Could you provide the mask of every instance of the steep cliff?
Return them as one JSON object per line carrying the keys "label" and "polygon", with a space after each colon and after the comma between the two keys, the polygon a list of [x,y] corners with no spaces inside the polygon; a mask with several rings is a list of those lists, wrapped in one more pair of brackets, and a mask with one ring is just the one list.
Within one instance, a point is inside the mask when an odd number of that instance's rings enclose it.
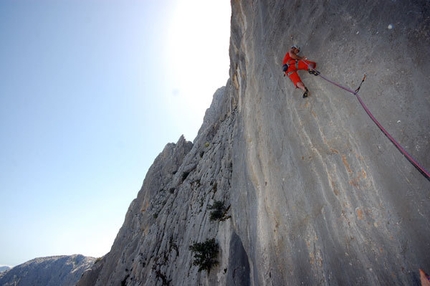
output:
{"label": "steep cliff", "polygon": [[[304,99],[281,70],[282,57],[293,43],[300,44],[305,55],[316,62],[323,75],[354,89],[366,72],[367,78],[360,92],[373,114],[421,165],[430,169],[430,94],[430,3],[426,1],[302,1],[267,0],[263,1],[233,1],[232,8],[230,50],[230,78],[226,86],[217,91],[199,132],[193,143],[182,138],[175,144],[168,144],[148,172],[138,196],[131,204],[122,227],[109,253],[90,270],[85,273],[78,285],[393,285],[418,285],[419,279],[418,268],[430,269],[430,223],[430,182],[416,170],[380,131],[363,110],[354,96],[318,77],[301,72],[302,79],[311,91],[311,97]],[[218,262],[210,271],[200,271],[194,264],[190,245],[214,238],[219,245]],[[216,201],[224,204],[222,220],[210,220]]]}

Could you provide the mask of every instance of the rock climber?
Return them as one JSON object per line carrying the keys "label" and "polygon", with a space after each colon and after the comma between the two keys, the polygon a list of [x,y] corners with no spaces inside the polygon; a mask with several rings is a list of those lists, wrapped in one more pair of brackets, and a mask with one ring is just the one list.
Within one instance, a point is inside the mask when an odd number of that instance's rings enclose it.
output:
{"label": "rock climber", "polygon": [[309,91],[302,81],[297,72],[299,70],[307,70],[310,74],[314,74],[315,76],[319,75],[319,72],[315,70],[316,66],[316,62],[310,61],[305,57],[297,55],[300,53],[300,47],[297,45],[293,45],[289,51],[285,55],[283,61],[283,66],[284,76],[287,75],[296,87],[301,89],[304,91],[303,98],[309,97]]}

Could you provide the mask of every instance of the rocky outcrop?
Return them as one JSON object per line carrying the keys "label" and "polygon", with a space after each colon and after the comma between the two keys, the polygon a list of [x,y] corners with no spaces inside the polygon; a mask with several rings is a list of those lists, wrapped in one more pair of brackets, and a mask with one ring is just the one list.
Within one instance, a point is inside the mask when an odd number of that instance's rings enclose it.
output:
{"label": "rocky outcrop", "polygon": [[[147,285],[198,285],[202,283],[214,284],[227,279],[227,270],[219,277],[200,272],[192,265],[193,255],[188,247],[194,242],[202,242],[216,237],[222,252],[229,249],[230,240],[233,234],[230,215],[230,202],[229,198],[232,178],[232,143],[235,118],[232,114],[225,88],[221,88],[215,94],[211,108],[207,111],[204,122],[194,143],[187,141],[182,136],[176,144],[168,144],[154,162],[147,174],[140,192],[129,208],[125,221],[109,253],[89,271],[85,273],[78,285],[138,285],[143,283]],[[217,201],[223,203],[226,211],[222,221],[211,221],[209,207]],[[235,262],[229,261],[230,254],[226,253],[219,256],[219,269],[226,269]],[[234,257],[243,257],[243,247],[232,250]],[[241,246],[240,239],[236,236],[234,246]]]}
{"label": "rocky outcrop", "polygon": [[[78,285],[418,285],[419,279],[418,268],[429,269],[430,225],[430,182],[417,171],[379,130],[364,112],[354,96],[320,78],[303,72],[302,79],[311,91],[311,98],[304,99],[287,78],[282,76],[281,64],[283,56],[293,42],[301,44],[303,53],[318,63],[318,68],[325,76],[355,89],[366,72],[368,77],[361,90],[361,96],[373,113],[395,138],[426,168],[430,169],[430,118],[430,64],[430,4],[426,1],[367,1],[365,5],[358,1],[302,1],[267,0],[263,1],[232,1],[230,57],[230,77],[226,86],[217,91],[199,132],[192,144],[181,137],[176,144],[168,144],[149,170],[138,196],[131,204],[122,227],[109,253],[84,274]],[[218,263],[209,271],[197,271],[190,245],[213,238],[219,244]],[[211,220],[216,201],[224,204],[221,219]]]}
{"label": "rocky outcrop", "polygon": [[14,285],[27,286],[74,286],[80,279],[84,271],[90,268],[96,259],[91,257],[85,257],[81,255],[72,255],[70,256],[60,256],[37,258],[22,264],[14,267],[6,272],[0,273],[0,285],[5,286]]}

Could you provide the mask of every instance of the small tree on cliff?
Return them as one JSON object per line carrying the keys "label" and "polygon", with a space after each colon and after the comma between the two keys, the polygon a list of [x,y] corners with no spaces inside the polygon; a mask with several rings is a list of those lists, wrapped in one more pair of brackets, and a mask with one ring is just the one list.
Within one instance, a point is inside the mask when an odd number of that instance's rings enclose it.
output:
{"label": "small tree on cliff", "polygon": [[194,254],[194,258],[193,265],[199,266],[198,271],[207,270],[209,274],[212,267],[218,264],[218,262],[216,259],[218,255],[219,249],[218,243],[215,240],[215,238],[214,238],[204,241],[206,242],[200,243],[194,242],[189,248]]}

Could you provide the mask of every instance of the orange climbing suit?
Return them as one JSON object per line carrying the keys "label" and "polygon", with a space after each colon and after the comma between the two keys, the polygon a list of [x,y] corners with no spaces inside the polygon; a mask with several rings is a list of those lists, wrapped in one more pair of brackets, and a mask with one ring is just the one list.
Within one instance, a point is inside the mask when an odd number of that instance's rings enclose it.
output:
{"label": "orange climbing suit", "polygon": [[287,52],[283,60],[283,65],[288,63],[288,70],[284,73],[288,76],[295,86],[297,89],[297,84],[302,81],[297,72],[299,70],[309,70],[309,68],[311,68],[315,69],[316,67],[316,63],[312,61],[301,59],[303,60],[296,60],[291,57],[289,52]]}

